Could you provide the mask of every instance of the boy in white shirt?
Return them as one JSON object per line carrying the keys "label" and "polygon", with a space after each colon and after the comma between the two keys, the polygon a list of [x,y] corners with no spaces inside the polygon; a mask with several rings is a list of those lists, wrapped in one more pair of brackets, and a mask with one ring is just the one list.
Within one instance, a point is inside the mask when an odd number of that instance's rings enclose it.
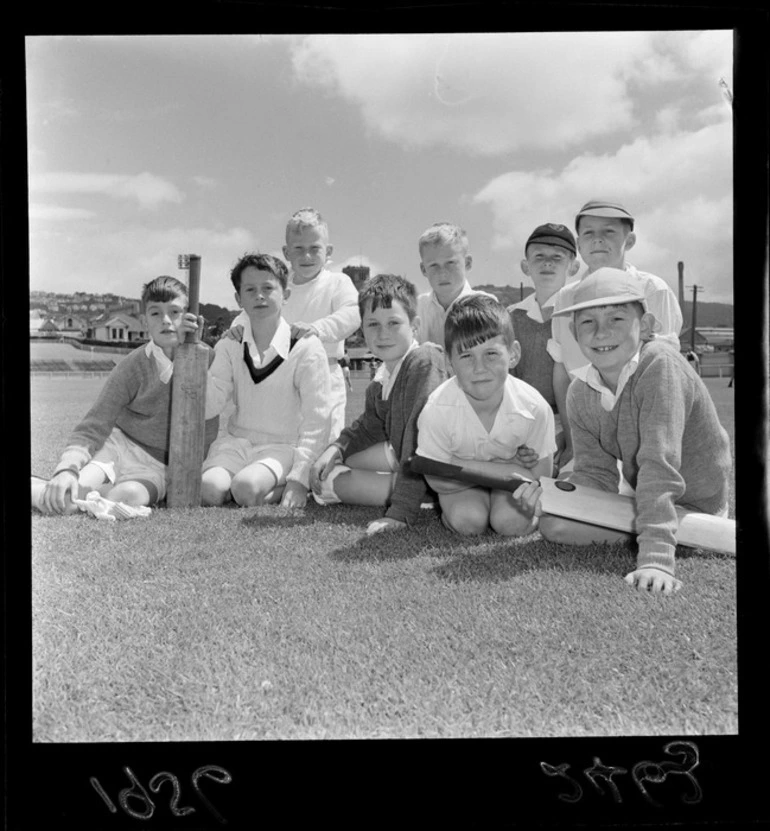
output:
{"label": "boy in white shirt", "polygon": [[[431,393],[418,420],[418,455],[484,474],[503,476],[513,474],[537,478],[551,475],[555,447],[553,410],[537,390],[508,373],[519,359],[520,351],[508,310],[494,298],[478,294],[457,299],[447,314],[445,336],[454,375]],[[438,494],[443,523],[451,530],[464,535],[482,534],[490,528],[499,534],[516,536],[532,533],[538,526],[530,508],[523,510],[517,496],[526,486],[511,495],[508,491],[471,486],[455,480],[428,476],[427,481]],[[517,447],[527,445],[538,457],[531,470],[515,462]]]}
{"label": "boy in white shirt", "polygon": [[287,268],[282,261],[269,255],[249,254],[241,258],[231,272],[231,280],[236,289],[235,298],[245,317],[241,343],[232,338],[223,338],[215,345],[215,358],[210,368],[207,392],[207,415],[220,413],[232,398],[236,408],[228,423],[226,433],[214,442],[203,465],[202,500],[204,505],[220,505],[232,498],[239,505],[250,506],[281,501],[281,505],[294,508],[304,506],[307,500],[310,466],[328,443],[330,432],[330,374],[326,351],[316,335],[294,338],[281,312],[290,293]]}
{"label": "boy in white shirt", "polygon": [[487,293],[473,290],[467,278],[467,273],[473,265],[466,232],[458,225],[443,222],[436,223],[423,232],[418,241],[421,271],[431,285],[431,291],[419,295],[417,301],[417,315],[421,321],[417,339],[420,343],[432,342],[444,347],[444,328],[448,310],[458,298],[477,293],[493,296]]}

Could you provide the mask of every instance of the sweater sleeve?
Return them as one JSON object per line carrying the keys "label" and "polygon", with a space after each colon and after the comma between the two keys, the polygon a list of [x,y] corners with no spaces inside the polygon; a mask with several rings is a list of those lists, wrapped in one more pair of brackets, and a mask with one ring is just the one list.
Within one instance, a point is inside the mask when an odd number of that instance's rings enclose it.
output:
{"label": "sweater sleeve", "polygon": [[361,321],[358,303],[358,293],[352,281],[346,278],[337,281],[332,296],[332,313],[312,321],[322,343],[335,343],[343,340],[351,335],[359,328]]}
{"label": "sweater sleeve", "polygon": [[304,350],[298,357],[295,378],[300,400],[300,420],[298,432],[298,442],[295,450],[292,468],[287,475],[287,480],[296,481],[309,488],[309,474],[311,465],[328,445],[331,427],[330,415],[331,379],[326,353],[317,338],[309,337],[299,341],[295,348]]}
{"label": "sweater sleeve", "polygon": [[431,348],[424,354],[411,353],[416,357],[402,368],[403,376],[395,382],[393,395],[399,387],[397,398],[392,403],[398,406],[391,423],[402,425],[400,435],[391,435],[391,442],[399,458],[400,468],[394,489],[385,516],[408,523],[414,522],[427,493],[427,486],[423,476],[412,474],[404,465],[416,451],[418,438],[418,420],[428,398],[433,391],[446,380],[447,375],[444,365],[444,351],[438,348]]}
{"label": "sweater sleeve", "polygon": [[673,574],[678,520],[676,504],[685,491],[685,482],[680,473],[682,440],[689,412],[691,398],[685,373],[672,358],[662,354],[643,370],[634,387],[634,395],[639,408],[639,422],[640,443],[637,458],[638,469],[636,493],[638,537],[638,567],[657,567]]}
{"label": "sweater sleeve", "polygon": [[96,401],[70,435],[55,472],[65,469],[80,470],[103,445],[115,426],[117,418],[123,410],[135,397],[140,385],[140,378],[135,369],[133,356],[129,356],[116,366],[108,377]]}
{"label": "sweater sleeve", "polygon": [[235,344],[237,348],[242,349],[242,345],[232,341],[222,339],[215,344],[214,351],[214,358],[208,370],[205,414],[207,419],[220,414],[232,397],[234,386],[234,377],[232,361],[232,346],[227,345],[231,343]]}
{"label": "sweater sleeve", "polygon": [[377,413],[376,401],[380,394],[381,386],[380,381],[374,381],[367,386],[365,397],[365,405],[364,412],[349,426],[343,429],[337,440],[333,443],[342,450],[343,459],[379,443],[388,441],[388,437],[383,420]]}

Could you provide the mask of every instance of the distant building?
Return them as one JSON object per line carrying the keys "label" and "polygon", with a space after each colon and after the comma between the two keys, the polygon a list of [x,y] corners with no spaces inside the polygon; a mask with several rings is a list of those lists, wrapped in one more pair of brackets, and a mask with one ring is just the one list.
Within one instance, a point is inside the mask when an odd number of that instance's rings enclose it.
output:
{"label": "distant building", "polygon": [[61,334],[68,337],[84,337],[88,328],[88,321],[83,317],[70,314],[66,314],[55,319],[54,321]]}
{"label": "distant building", "polygon": [[[734,348],[734,329],[730,327],[702,327],[696,326],[694,344],[697,352],[709,352],[714,351],[727,352]],[[692,326],[681,331],[679,338],[682,351],[687,352],[692,346]]]}
{"label": "distant building", "polygon": [[43,317],[30,314],[30,337],[54,338],[59,336],[59,329],[51,318],[47,317]]}
{"label": "distant building", "polygon": [[346,266],[341,270],[352,280],[358,292],[360,292],[363,285],[370,276],[370,268],[367,266]]}
{"label": "distant building", "polygon": [[147,333],[142,324],[136,317],[123,313],[111,315],[105,315],[92,321],[88,329],[88,337],[97,340],[121,343],[128,343],[139,342],[147,340]]}

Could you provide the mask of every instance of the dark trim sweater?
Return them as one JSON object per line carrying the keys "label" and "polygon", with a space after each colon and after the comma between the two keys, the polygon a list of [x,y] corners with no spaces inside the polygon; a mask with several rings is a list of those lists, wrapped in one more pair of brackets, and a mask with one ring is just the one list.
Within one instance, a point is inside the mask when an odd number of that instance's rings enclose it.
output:
{"label": "dark trim sweater", "polygon": [[447,379],[444,349],[432,343],[425,343],[406,354],[387,400],[383,400],[381,383],[375,380],[367,386],[364,412],[356,421],[342,431],[335,444],[342,451],[343,459],[381,442],[388,442],[392,445],[400,466],[395,486],[385,513],[386,517],[410,523],[418,516],[421,503],[426,500],[428,489],[424,477],[412,474],[404,469],[404,463],[415,453],[417,445],[417,420],[430,393]]}

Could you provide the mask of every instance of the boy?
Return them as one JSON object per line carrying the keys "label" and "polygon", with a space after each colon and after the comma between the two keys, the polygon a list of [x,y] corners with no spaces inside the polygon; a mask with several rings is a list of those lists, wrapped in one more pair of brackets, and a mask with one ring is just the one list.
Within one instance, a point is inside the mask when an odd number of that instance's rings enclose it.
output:
{"label": "boy", "polygon": [[[325,266],[334,248],[329,242],[328,224],[317,210],[307,207],[294,213],[287,223],[283,255],[291,266],[290,289],[282,315],[291,325],[291,333],[294,339],[316,334],[326,350],[331,376],[331,400],[332,438],[336,437],[345,425],[346,387],[342,369],[338,362],[344,356],[344,341],[359,328],[358,293],[352,281],[345,273],[328,271]],[[232,327],[244,326],[245,315],[239,315],[233,322]]]}
{"label": "boy", "polygon": [[[508,373],[521,357],[509,313],[496,299],[483,295],[472,295],[458,299],[447,314],[445,336],[454,375],[431,394],[418,420],[418,454],[438,461],[461,465],[478,472],[496,475],[514,474],[537,477],[550,475],[555,448],[553,411],[537,390]],[[490,527],[497,533],[517,536],[534,532],[538,522],[528,505],[524,511],[518,499],[505,491],[469,486],[458,481],[430,476],[428,482],[438,494],[444,525],[459,534],[481,534]],[[524,444],[533,449],[539,458],[530,471],[514,461],[517,448]]]}
{"label": "boy", "polygon": [[[679,349],[678,337],[682,324],[682,314],[675,294],[664,280],[652,274],[639,271],[625,261],[626,253],[635,245],[634,218],[624,206],[614,200],[592,199],[581,208],[575,219],[578,251],[588,268],[582,279],[603,266],[624,270],[644,281],[644,290],[649,310],[655,317],[658,337],[670,340]],[[553,338],[554,375],[553,386],[565,440],[565,449],[559,460],[559,469],[568,469],[572,453],[571,433],[566,411],[567,389],[572,378],[584,377],[589,365],[570,330],[567,319],[557,312],[571,305],[580,281],[574,281],[560,290],[554,299]]]}
{"label": "boy", "polygon": [[359,299],[363,331],[367,348],[383,362],[367,389],[364,413],[323,452],[311,469],[310,482],[319,502],[386,506],[385,516],[368,524],[367,534],[402,528],[414,521],[428,496],[424,478],[404,470],[403,464],[415,451],[417,439],[417,419],[429,394],[446,379],[443,349],[432,343],[418,344],[416,338],[419,322],[416,312],[416,291],[414,285],[399,276],[381,273],[363,285]]}
{"label": "boy", "polygon": [[[623,475],[635,490],[638,532],[637,568],[626,576],[626,582],[639,589],[668,594],[679,589],[682,583],[673,576],[677,523],[676,505],[726,517],[731,460],[729,438],[719,420],[709,392],[677,347],[654,335],[655,325],[644,281],[624,270],[601,267],[580,283],[571,306],[556,313],[566,317],[586,359],[590,362],[585,377],[576,379],[569,388],[567,403],[575,448],[574,469],[568,481],[617,493],[620,461]],[[631,535],[575,521],[541,515],[540,531],[547,540],[577,545],[631,539]],[[520,499],[536,507],[540,488],[528,485],[520,489]]]}
{"label": "boy", "polygon": [[277,502],[286,507],[303,507],[307,501],[309,467],[330,439],[330,375],[326,351],[317,336],[292,338],[290,326],[282,316],[282,309],[290,293],[287,268],[279,258],[261,254],[246,254],[238,261],[231,272],[236,301],[245,319],[241,343],[225,337],[215,345],[215,358],[210,368],[207,395],[207,412],[220,413],[232,398],[236,407],[228,422],[226,433],[213,443],[203,466],[202,500],[205,505],[220,505],[232,498],[238,505],[249,506]]}
{"label": "boy", "polygon": [[[165,499],[172,373],[174,356],[181,333],[198,331],[201,319],[186,312],[188,300],[187,286],[171,276],[160,276],[144,285],[141,296],[142,318],[150,337],[148,342],[127,355],[111,372],[95,403],[71,435],[50,482],[32,477],[32,505],[44,513],[75,513],[78,509],[72,499],[84,499],[90,491],[97,490],[109,500],[135,507],[153,505]],[[211,418],[205,425],[206,450],[217,434],[218,418]]]}
{"label": "boy", "polygon": [[[553,388],[554,360],[551,353],[553,346],[551,334],[552,324],[551,319],[555,295],[579,270],[575,240],[569,229],[563,224],[547,223],[537,227],[530,235],[525,245],[525,256],[520,265],[523,273],[530,277],[536,290],[522,301],[508,307],[521,349],[521,358],[511,372],[514,376],[528,383],[540,392],[553,410],[557,413],[557,403]],[[557,447],[563,435],[557,417]]]}
{"label": "boy", "polygon": [[435,223],[420,236],[418,243],[421,273],[428,279],[432,291],[419,295],[417,302],[417,314],[420,320],[419,343],[432,342],[444,347],[444,325],[449,308],[459,298],[470,294],[479,293],[492,297],[489,293],[473,291],[467,278],[467,273],[472,267],[472,258],[468,251],[468,240],[466,232],[457,225],[446,223]]}

